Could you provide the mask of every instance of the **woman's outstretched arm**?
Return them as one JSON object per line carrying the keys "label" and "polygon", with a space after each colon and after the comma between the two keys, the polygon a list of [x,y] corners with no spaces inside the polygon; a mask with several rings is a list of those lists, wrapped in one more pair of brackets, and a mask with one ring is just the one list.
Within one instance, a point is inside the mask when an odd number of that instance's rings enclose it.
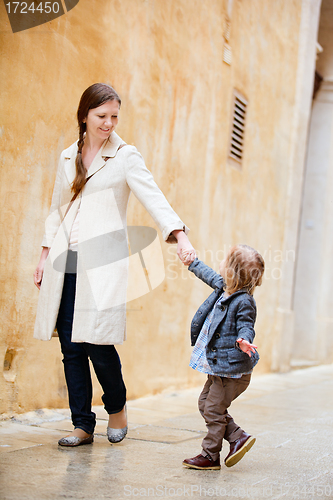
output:
{"label": "woman's outstretched arm", "polygon": [[[155,182],[151,173],[147,168],[142,157],[135,147],[123,148],[127,155],[126,164],[126,178],[128,186],[134,194],[150,214],[161,230],[164,240],[168,243],[177,243],[177,253],[182,262],[192,262],[192,254],[194,255],[195,251],[188,239],[186,235],[188,229],[175,212],[170,205],[164,195]],[[191,252],[185,254],[183,252]]]}

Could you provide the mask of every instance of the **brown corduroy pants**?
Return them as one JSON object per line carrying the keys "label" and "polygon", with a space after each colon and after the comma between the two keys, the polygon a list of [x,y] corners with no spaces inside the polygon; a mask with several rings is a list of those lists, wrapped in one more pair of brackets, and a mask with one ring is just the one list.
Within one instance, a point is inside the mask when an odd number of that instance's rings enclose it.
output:
{"label": "brown corduroy pants", "polygon": [[239,438],[243,431],[234,421],[230,414],[227,411],[232,401],[245,391],[250,382],[251,374],[249,374],[237,379],[208,375],[208,378],[199,397],[198,404],[199,410],[205,421],[208,431],[202,443],[203,455],[209,454],[214,461],[218,459],[222,446],[223,438],[229,442],[233,442]]}

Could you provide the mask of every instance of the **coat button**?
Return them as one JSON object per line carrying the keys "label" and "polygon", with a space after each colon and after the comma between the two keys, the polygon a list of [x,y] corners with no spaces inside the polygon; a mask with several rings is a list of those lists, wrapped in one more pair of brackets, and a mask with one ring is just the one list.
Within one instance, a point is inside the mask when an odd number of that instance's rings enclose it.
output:
{"label": "coat button", "polygon": [[212,362],[214,363],[212,364],[216,364],[217,362],[217,358],[213,358]]}
{"label": "coat button", "polygon": [[211,350],[212,352],[216,352],[217,351],[216,347],[212,347]]}
{"label": "coat button", "polygon": [[221,309],[223,312],[226,308],[224,305],[221,305]]}
{"label": "coat button", "polygon": [[218,333],[216,333],[215,336],[216,339],[220,338],[220,334]]}

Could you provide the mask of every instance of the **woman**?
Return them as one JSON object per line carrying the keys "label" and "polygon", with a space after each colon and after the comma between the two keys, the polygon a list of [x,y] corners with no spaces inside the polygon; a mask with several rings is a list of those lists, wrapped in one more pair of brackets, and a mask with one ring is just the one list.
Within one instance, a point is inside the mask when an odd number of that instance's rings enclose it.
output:
{"label": "woman", "polygon": [[76,446],[92,443],[96,419],[95,414],[91,411],[92,387],[89,365],[89,357],[104,392],[102,399],[109,417],[107,432],[109,442],[120,442],[127,434],[127,421],[125,409],[126,390],[122,377],[120,360],[114,345],[122,343],[125,337],[126,303],[128,252],[126,225],[126,211],[131,190],[154,219],[162,232],[165,241],[177,244],[177,254],[186,265],[195,258],[195,252],[186,235],[188,229],[172,209],[154,181],[141,156],[134,146],[126,145],[115,132],[118,121],[121,100],[113,88],[107,85],[98,83],[91,86],[82,94],[77,113],[80,140],[61,153],[49,216],[46,221],[41,257],[34,274],[34,282],[40,290],[34,337],[49,341],[56,326],[61,346],[74,432],[58,441],[61,446]]}

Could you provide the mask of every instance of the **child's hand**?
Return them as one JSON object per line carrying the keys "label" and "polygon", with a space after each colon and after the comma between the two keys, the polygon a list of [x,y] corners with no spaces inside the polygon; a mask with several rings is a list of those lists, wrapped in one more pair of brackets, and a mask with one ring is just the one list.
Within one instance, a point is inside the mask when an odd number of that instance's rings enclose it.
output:
{"label": "child's hand", "polygon": [[239,348],[250,357],[252,352],[254,353],[257,346],[253,344],[252,344],[245,340],[241,338],[240,337],[237,341]]}
{"label": "child's hand", "polygon": [[189,266],[195,259],[197,257],[194,249],[189,249],[191,250],[182,250],[181,256],[181,260],[185,266]]}

